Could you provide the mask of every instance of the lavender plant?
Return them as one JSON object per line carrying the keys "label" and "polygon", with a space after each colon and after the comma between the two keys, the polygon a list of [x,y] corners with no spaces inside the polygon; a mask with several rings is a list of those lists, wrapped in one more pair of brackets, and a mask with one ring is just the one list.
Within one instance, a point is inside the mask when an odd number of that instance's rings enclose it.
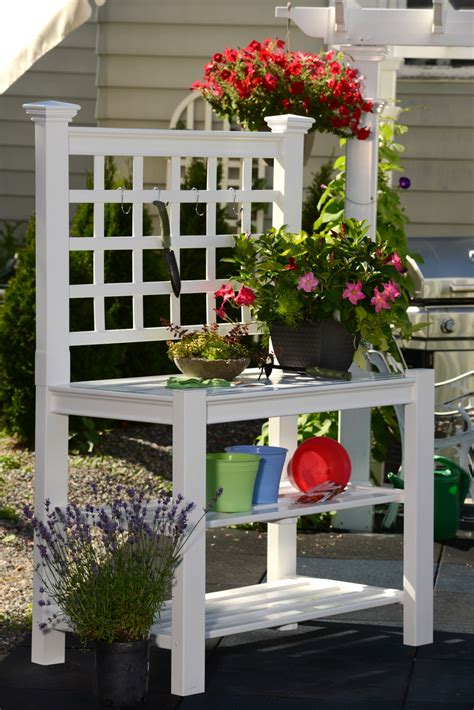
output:
{"label": "lavender plant", "polygon": [[183,547],[195,526],[189,531],[189,514],[195,503],[186,503],[182,495],[173,496],[161,490],[153,500],[154,488],[151,480],[146,488],[138,490],[117,485],[113,491],[114,499],[109,509],[89,504],[82,510],[74,503],[67,504],[66,508],[52,507],[50,501],[46,499],[44,520],[39,519],[27,505],[23,511],[32,524],[41,559],[35,570],[41,580],[43,597],[38,605],[58,608],[39,628],[55,627],[64,619],[82,641],[122,642],[147,639],[150,628],[169,595],[175,570],[181,560]]}

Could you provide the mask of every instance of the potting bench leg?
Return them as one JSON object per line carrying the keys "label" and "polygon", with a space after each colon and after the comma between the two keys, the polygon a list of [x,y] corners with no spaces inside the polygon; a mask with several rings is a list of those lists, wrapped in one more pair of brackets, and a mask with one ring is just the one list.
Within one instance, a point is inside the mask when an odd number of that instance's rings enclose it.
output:
{"label": "potting bench leg", "polygon": [[[37,387],[36,392],[35,505],[35,510],[37,518],[44,519],[45,513],[44,503],[48,497],[51,501],[52,507],[67,505],[68,483],[68,417],[51,413],[49,403],[50,395],[47,387]],[[41,631],[38,625],[51,615],[51,607],[39,607],[38,602],[45,596],[39,591],[41,584],[38,576],[34,573],[33,588],[32,621],[32,662],[45,665],[65,663],[65,633],[53,630]],[[34,566],[41,560],[35,545],[34,556]]]}
{"label": "potting bench leg", "polygon": [[[370,458],[371,448],[370,444],[371,432],[371,408],[363,409],[339,411],[339,441],[347,451],[350,457],[352,466],[351,479],[352,484],[370,485]],[[373,506],[346,509],[338,511],[332,522],[333,527],[362,532],[373,532],[373,516],[374,510]]]}
{"label": "potting bench leg", "polygon": [[[273,581],[296,574],[296,518],[287,519],[268,524],[267,559],[267,581]],[[286,465],[293,453],[297,445],[297,439],[298,417],[292,416],[273,417],[269,419],[269,445],[287,447],[288,452],[282,476],[282,483],[288,482],[286,471]]]}
{"label": "potting bench leg", "polygon": [[[269,582],[281,579],[287,576],[294,576],[296,572],[297,549],[296,542],[297,518],[289,518],[273,523],[268,523],[267,528],[268,537],[267,542],[267,578]],[[297,415],[269,418],[269,445],[288,447],[288,452],[282,476],[282,483],[287,483],[286,466],[297,445]],[[296,628],[296,623],[281,628]]]}
{"label": "potting bench leg", "polygon": [[[205,522],[203,518],[185,545],[183,559],[176,572],[172,603],[172,627],[171,650],[172,656],[171,693],[182,696],[205,692],[205,682]],[[201,517],[206,504],[205,482],[206,478],[205,460],[206,456],[206,390],[175,391],[173,397],[173,495],[182,493],[187,501],[196,503],[190,528]]]}
{"label": "potting bench leg", "polygon": [[432,370],[415,370],[410,373],[416,375],[417,379],[413,401],[405,406],[404,461],[405,484],[404,531],[404,644],[415,646],[432,643],[433,639],[433,511],[434,489],[433,457],[434,449],[434,374]]}

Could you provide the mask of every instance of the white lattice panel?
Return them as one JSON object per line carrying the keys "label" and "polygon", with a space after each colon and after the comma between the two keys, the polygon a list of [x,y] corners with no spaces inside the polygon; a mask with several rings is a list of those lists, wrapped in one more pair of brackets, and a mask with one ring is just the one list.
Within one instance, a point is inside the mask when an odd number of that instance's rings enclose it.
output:
{"label": "white lattice panel", "polygon": [[[152,204],[157,199],[167,204],[170,223],[171,245],[179,265],[184,250],[205,249],[205,278],[182,280],[181,294],[205,297],[206,324],[216,323],[214,292],[226,281],[217,277],[218,250],[233,245],[232,235],[217,234],[217,205],[228,204],[229,210],[239,215],[235,231],[252,231],[252,203],[271,205],[277,224],[293,222],[293,228],[298,229],[300,225],[291,216],[281,219],[288,211],[290,192],[301,183],[301,158],[285,147],[294,137],[285,125],[279,125],[274,133],[250,133],[230,131],[164,131],[76,128],[69,129],[69,154],[94,155],[93,189],[69,189],[70,204],[92,203],[94,207],[94,231],[92,237],[71,237],[68,244],[71,251],[87,251],[93,254],[93,283],[70,285],[69,295],[70,299],[93,299],[94,330],[70,333],[69,345],[97,344],[170,339],[170,331],[165,327],[144,327],[144,296],[163,296],[169,299],[169,320],[176,325],[181,325],[181,299],[174,295],[169,281],[144,281],[144,251],[164,249],[160,234],[143,236],[143,205],[147,205],[151,214],[155,209]],[[132,189],[114,190],[104,188],[105,156],[131,158],[132,172]],[[132,298],[133,310],[133,327],[121,330],[107,330],[105,298]],[[106,236],[104,229],[104,204],[121,204],[132,211],[131,236]],[[106,283],[104,273],[106,251],[124,250],[132,254],[131,282]],[[167,189],[144,189],[144,158],[158,156],[167,159]],[[181,235],[180,210],[182,204],[191,204],[201,212],[205,211],[206,235]],[[193,158],[205,159],[208,183],[204,190],[183,189],[183,166]],[[278,166],[273,186],[267,189],[252,189],[263,159],[273,158]],[[230,159],[239,165],[239,185],[218,189],[218,165]],[[301,117],[288,117],[301,146],[305,131],[310,124],[301,124]],[[242,308],[241,321],[249,323],[249,312]],[[257,332],[257,324],[250,324],[250,332]],[[185,326],[198,329],[203,324],[197,323]],[[220,328],[224,330],[228,327],[221,323]]]}

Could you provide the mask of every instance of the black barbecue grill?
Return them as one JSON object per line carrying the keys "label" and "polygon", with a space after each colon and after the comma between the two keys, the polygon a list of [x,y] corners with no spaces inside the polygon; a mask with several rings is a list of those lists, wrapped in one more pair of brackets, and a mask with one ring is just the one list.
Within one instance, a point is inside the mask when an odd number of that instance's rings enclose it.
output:
{"label": "black barbecue grill", "polygon": [[474,369],[474,237],[433,237],[431,238],[410,238],[409,243],[410,250],[421,255],[423,259],[423,264],[410,260],[409,268],[415,284],[415,296],[409,310],[409,317],[413,324],[428,322],[427,327],[415,333],[411,340],[403,342],[403,351],[408,364],[418,367],[434,367],[436,382],[447,380]]}

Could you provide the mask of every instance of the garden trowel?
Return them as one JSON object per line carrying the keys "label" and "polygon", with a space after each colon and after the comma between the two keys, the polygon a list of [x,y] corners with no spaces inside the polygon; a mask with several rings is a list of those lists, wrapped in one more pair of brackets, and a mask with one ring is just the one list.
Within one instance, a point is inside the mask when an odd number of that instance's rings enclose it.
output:
{"label": "garden trowel", "polygon": [[161,201],[157,200],[152,203],[157,207],[161,223],[161,232],[163,247],[165,261],[170,277],[171,284],[173,292],[176,297],[179,297],[181,290],[181,280],[179,270],[174,252],[171,248],[170,225],[166,204]]}

